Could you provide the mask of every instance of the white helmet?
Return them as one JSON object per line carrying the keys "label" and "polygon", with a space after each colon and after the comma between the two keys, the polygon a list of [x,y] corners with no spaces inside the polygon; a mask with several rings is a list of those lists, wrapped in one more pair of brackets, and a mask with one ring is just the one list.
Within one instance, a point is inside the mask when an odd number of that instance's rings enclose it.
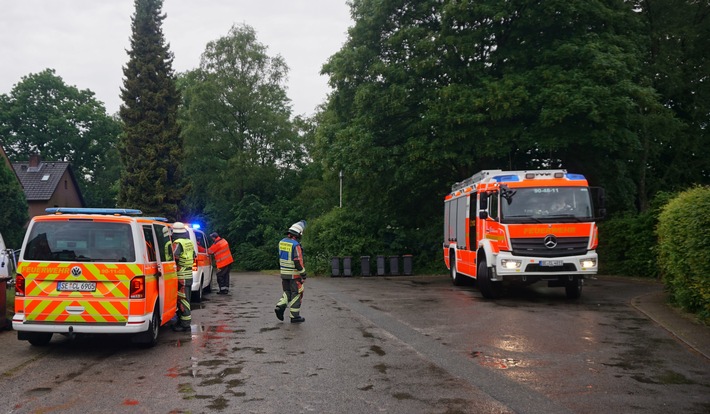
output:
{"label": "white helmet", "polygon": [[306,220],[302,220],[296,223],[295,223],[288,229],[287,234],[290,234],[298,238],[300,238],[301,237],[306,226]]}
{"label": "white helmet", "polygon": [[172,230],[173,234],[186,233],[187,233],[187,230],[185,224],[181,222],[175,222],[172,226]]}

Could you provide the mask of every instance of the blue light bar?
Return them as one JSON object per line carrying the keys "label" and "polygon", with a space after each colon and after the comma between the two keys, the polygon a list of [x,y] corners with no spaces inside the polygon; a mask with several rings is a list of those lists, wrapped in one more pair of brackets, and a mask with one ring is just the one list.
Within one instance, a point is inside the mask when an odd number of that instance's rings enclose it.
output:
{"label": "blue light bar", "polygon": [[163,217],[143,217],[146,219],[163,222],[168,222],[168,219]]}
{"label": "blue light bar", "polygon": [[519,177],[516,175],[503,175],[499,176],[496,176],[492,178],[497,182],[516,182],[520,181]]}
{"label": "blue light bar", "polygon": [[201,228],[200,224],[194,223],[190,224],[190,226],[194,229],[199,229]]}
{"label": "blue light bar", "polygon": [[133,209],[126,209],[104,208],[88,208],[66,207],[56,207],[52,208],[47,208],[44,210],[48,213],[55,213],[78,214],[92,214],[121,215],[139,215],[143,214],[141,210]]}
{"label": "blue light bar", "polygon": [[568,173],[567,175],[566,173],[566,178],[570,180],[585,180],[585,177],[581,174],[572,174]]}

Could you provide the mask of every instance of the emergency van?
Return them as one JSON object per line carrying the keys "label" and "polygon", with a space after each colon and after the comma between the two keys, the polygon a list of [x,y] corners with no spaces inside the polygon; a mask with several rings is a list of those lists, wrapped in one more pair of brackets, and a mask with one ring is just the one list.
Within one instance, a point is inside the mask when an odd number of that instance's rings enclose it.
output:
{"label": "emergency van", "polygon": [[530,284],[544,280],[551,287],[564,287],[568,298],[580,298],[584,279],[597,274],[598,260],[596,250],[598,242],[598,230],[596,222],[604,216],[604,189],[589,186],[585,177],[579,174],[573,174],[560,170],[514,171],[484,170],[461,182],[454,184],[444,201],[444,230],[443,255],[453,283],[459,285],[474,279],[484,298],[494,299],[502,296],[505,284]]}
{"label": "emergency van", "polygon": [[190,236],[190,238],[194,245],[197,256],[193,268],[193,279],[191,300],[197,302],[202,302],[203,293],[210,293],[214,269],[213,258],[208,252],[209,245],[208,242],[209,238],[205,234],[197,225],[188,223],[186,227]]}
{"label": "emergency van", "polygon": [[16,281],[15,314],[12,320],[13,329],[18,332],[18,339],[29,341],[32,345],[41,346],[49,343],[54,333],[72,336],[79,334],[132,334],[134,342],[151,346],[156,345],[160,326],[166,325],[176,313],[177,297],[177,276],[169,230],[166,223],[143,217],[140,210],[122,209],[50,208],[45,211],[50,214],[34,217],[29,224],[18,261]]}

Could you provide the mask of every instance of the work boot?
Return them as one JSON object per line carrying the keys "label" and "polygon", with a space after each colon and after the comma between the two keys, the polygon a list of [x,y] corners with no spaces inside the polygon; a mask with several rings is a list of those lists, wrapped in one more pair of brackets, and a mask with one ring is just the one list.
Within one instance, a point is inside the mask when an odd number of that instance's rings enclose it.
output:
{"label": "work boot", "polygon": [[298,316],[290,319],[291,323],[300,323],[305,322],[305,318],[301,316]]}
{"label": "work boot", "polygon": [[190,327],[188,326],[184,326],[178,323],[173,325],[172,326],[172,330],[175,332],[186,332],[190,331]]}
{"label": "work boot", "polygon": [[280,321],[282,321],[284,320],[284,316],[285,308],[282,309],[278,307],[277,306],[274,310],[277,317]]}

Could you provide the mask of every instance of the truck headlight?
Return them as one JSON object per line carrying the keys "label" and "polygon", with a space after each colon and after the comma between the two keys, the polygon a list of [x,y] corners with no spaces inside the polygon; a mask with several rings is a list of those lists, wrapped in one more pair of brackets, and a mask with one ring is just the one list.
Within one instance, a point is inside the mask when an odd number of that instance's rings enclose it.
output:
{"label": "truck headlight", "polygon": [[593,258],[587,258],[585,259],[580,259],[580,264],[582,268],[591,268],[596,267],[597,263],[597,260]]}
{"label": "truck headlight", "polygon": [[501,262],[501,266],[505,269],[511,270],[514,269],[519,269],[521,266],[521,260],[506,259],[502,259]]}

